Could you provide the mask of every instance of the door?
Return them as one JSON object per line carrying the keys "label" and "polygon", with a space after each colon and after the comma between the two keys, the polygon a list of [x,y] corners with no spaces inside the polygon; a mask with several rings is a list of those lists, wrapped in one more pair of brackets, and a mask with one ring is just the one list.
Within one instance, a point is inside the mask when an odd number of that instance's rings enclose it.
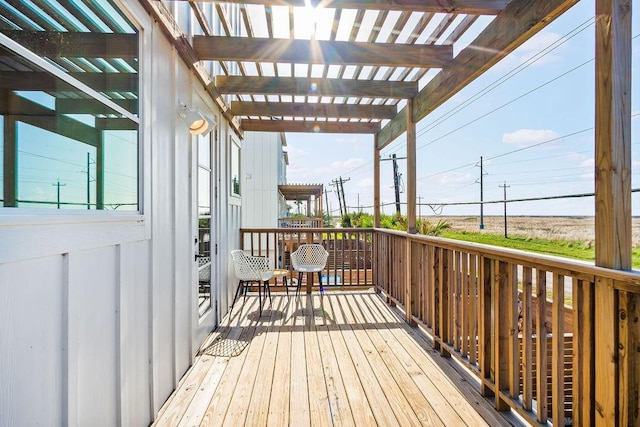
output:
{"label": "door", "polygon": [[197,230],[195,259],[197,263],[197,278],[196,289],[198,313],[200,319],[207,315],[214,305],[212,303],[212,265],[212,257],[216,253],[211,251],[214,241],[212,231],[212,194],[211,190],[212,176],[212,135],[216,132],[210,132],[205,135],[198,135],[197,140],[197,150],[196,195],[195,200],[197,205],[194,210],[197,214]]}

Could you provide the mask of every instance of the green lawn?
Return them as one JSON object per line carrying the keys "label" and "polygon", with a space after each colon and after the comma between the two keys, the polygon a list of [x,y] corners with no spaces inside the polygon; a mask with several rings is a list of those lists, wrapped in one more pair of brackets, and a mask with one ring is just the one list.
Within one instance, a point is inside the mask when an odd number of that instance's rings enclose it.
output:
{"label": "green lawn", "polygon": [[[594,261],[595,257],[595,251],[594,247],[585,247],[583,242],[559,240],[549,240],[529,238],[517,236],[506,238],[500,235],[453,231],[449,230],[444,230],[441,235],[443,237],[460,240],[491,245],[516,249],[565,257],[589,261]],[[640,247],[633,248],[632,263],[634,269],[640,269]]]}

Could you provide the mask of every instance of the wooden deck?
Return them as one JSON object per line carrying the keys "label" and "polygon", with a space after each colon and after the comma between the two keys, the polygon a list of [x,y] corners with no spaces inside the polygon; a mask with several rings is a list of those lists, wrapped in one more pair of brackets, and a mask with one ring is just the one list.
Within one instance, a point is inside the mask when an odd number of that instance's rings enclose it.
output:
{"label": "wooden deck", "polygon": [[223,327],[213,333],[203,347],[195,362],[161,410],[154,426],[224,425],[229,426],[327,426],[334,425],[357,426],[410,426],[414,425],[455,426],[509,425],[477,392],[478,387],[463,379],[450,363],[432,349],[420,331],[409,326],[373,292],[350,292],[294,297],[274,293],[271,307],[266,306],[260,318],[258,314],[257,297],[249,296],[244,304],[238,302],[231,318],[226,318]]}

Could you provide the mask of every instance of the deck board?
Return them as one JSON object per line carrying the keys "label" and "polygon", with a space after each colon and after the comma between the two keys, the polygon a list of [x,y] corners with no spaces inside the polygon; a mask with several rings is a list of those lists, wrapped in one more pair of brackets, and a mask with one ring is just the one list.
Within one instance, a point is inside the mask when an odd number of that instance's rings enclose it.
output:
{"label": "deck board", "polygon": [[458,383],[455,369],[442,365],[441,357],[429,347],[428,341],[419,330],[410,326],[376,294],[370,291],[295,296],[274,293],[271,305],[266,301],[261,318],[258,313],[257,296],[251,295],[236,305],[230,318],[225,318],[222,325],[208,340],[174,393],[163,406],[154,426],[222,426],[380,426],[509,425],[508,421],[491,409],[491,405],[476,394],[470,397],[470,384],[463,380]]}

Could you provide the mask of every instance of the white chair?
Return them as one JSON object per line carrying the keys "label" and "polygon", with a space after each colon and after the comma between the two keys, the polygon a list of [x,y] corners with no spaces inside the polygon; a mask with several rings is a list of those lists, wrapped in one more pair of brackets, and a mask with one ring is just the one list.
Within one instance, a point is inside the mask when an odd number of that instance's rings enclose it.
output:
{"label": "white chair", "polygon": [[296,291],[296,294],[299,294],[302,280],[302,274],[307,272],[307,280],[310,280],[308,273],[316,273],[317,271],[320,288],[320,292],[323,292],[321,271],[325,268],[327,260],[329,254],[321,244],[302,244],[290,256],[291,262],[294,270],[298,272],[298,279]]}
{"label": "white chair", "polygon": [[267,293],[271,299],[268,281],[274,276],[274,270],[268,257],[256,256],[251,256],[246,254],[241,250],[233,250],[231,253],[234,265],[235,274],[239,281],[238,287],[235,294],[230,310],[231,312],[241,290],[243,290],[245,298],[249,283],[255,282],[258,283],[259,309],[261,316],[262,312],[262,304],[261,289],[264,285],[266,298]]}

